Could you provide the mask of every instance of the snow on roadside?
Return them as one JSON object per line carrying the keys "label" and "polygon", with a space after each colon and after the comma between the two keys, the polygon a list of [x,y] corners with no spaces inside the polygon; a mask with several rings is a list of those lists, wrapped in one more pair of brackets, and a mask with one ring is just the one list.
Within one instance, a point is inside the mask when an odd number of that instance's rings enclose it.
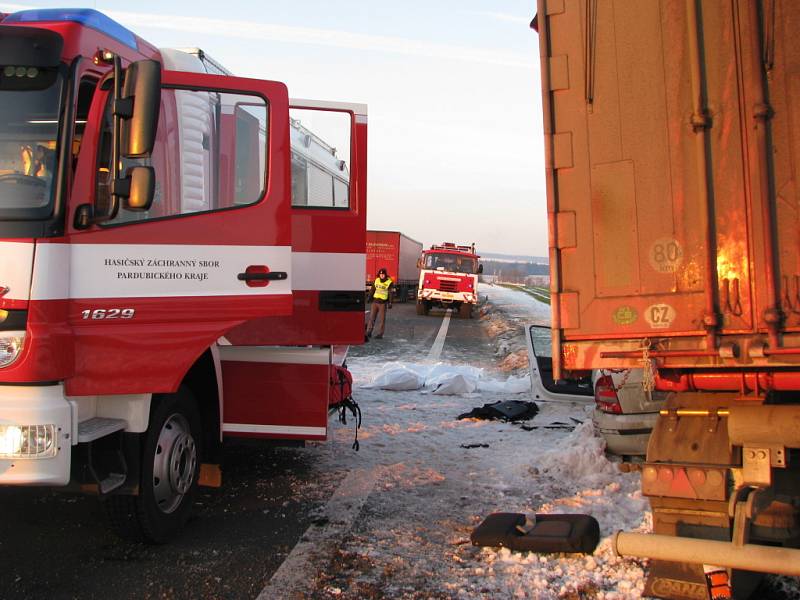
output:
{"label": "snow on roadside", "polygon": [[[352,532],[338,550],[335,567],[319,581],[319,598],[640,598],[644,579],[642,563],[614,556],[610,537],[619,529],[646,531],[650,528],[646,502],[640,494],[638,473],[620,473],[603,455],[603,441],[596,436],[584,405],[539,403],[540,413],[527,423],[529,432],[514,424],[472,419],[457,420],[457,415],[488,402],[529,398],[510,392],[515,380],[463,365],[417,363],[408,355],[389,365],[373,357],[357,357],[347,360],[355,380],[357,400],[365,409],[359,454],[351,453],[352,428],[333,428],[334,442],[320,447],[333,469],[346,460],[349,468],[375,469],[381,474]],[[601,543],[592,555],[538,554],[471,546],[468,534],[491,512],[587,513],[596,517],[601,527]],[[520,292],[500,288],[488,291],[492,325],[498,332],[498,361],[525,346],[520,325],[526,320],[549,323],[549,308]],[[431,393],[439,377],[456,375],[473,380],[477,387],[471,392],[442,396]],[[387,373],[401,374],[408,380],[406,392],[379,389]]]}

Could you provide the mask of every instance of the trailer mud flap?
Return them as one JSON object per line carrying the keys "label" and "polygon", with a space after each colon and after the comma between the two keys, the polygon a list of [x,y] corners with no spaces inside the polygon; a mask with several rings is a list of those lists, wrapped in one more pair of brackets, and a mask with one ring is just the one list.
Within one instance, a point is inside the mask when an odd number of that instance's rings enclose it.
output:
{"label": "trailer mud flap", "polygon": [[265,346],[220,346],[224,401],[222,433],[227,436],[276,438],[281,439],[324,440],[327,434],[329,382],[331,358],[330,347],[288,348]]}

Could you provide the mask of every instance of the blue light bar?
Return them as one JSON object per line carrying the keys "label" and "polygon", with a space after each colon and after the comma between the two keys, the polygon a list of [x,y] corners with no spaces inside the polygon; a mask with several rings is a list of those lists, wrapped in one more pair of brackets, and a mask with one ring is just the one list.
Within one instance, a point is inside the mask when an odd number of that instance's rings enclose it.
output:
{"label": "blue light bar", "polygon": [[7,16],[2,22],[7,23],[64,22],[62,21],[74,22],[94,29],[111,37],[135,50],[138,50],[136,37],[132,32],[102,13],[93,9],[74,9],[56,8],[54,9],[41,9],[25,10],[13,13]]}

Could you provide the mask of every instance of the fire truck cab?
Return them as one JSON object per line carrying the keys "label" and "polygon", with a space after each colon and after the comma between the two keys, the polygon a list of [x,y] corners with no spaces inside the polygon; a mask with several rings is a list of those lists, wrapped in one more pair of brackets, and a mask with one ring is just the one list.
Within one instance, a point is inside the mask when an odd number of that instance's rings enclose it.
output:
{"label": "fire truck cab", "polygon": [[197,484],[219,485],[222,439],[231,436],[303,440],[326,439],[331,368],[343,345],[363,342],[363,283],[366,225],[366,106],[290,99],[285,84],[232,76],[198,51],[159,50],[101,13],[88,9],[41,9],[0,16],[0,485],[67,486],[98,493],[119,532],[154,542],[165,542],[186,522]]}
{"label": "fire truck cab", "polygon": [[484,270],[476,253],[474,244],[468,246],[445,242],[438,245],[433,245],[422,253],[418,263],[420,271],[417,299],[417,315],[427,315],[432,307],[451,308],[458,311],[460,318],[471,318],[474,306],[478,299],[477,289],[478,275]]}

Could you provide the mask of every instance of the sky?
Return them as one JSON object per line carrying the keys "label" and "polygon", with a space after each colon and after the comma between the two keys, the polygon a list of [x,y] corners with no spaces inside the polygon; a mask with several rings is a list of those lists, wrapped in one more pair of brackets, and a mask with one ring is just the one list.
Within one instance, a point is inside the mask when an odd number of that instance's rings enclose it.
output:
{"label": "sky", "polygon": [[528,26],[535,12],[535,0],[370,0],[296,0],[292,2],[229,0],[223,3],[207,0],[138,1],[54,2],[43,0],[33,3],[0,3],[0,11],[63,6],[97,8],[158,47],[199,47],[237,75],[285,82],[291,97],[366,103],[369,111],[368,172],[368,228],[401,231],[427,245],[440,242],[476,243],[479,251],[547,256],[547,234],[544,161],[537,35]]}

